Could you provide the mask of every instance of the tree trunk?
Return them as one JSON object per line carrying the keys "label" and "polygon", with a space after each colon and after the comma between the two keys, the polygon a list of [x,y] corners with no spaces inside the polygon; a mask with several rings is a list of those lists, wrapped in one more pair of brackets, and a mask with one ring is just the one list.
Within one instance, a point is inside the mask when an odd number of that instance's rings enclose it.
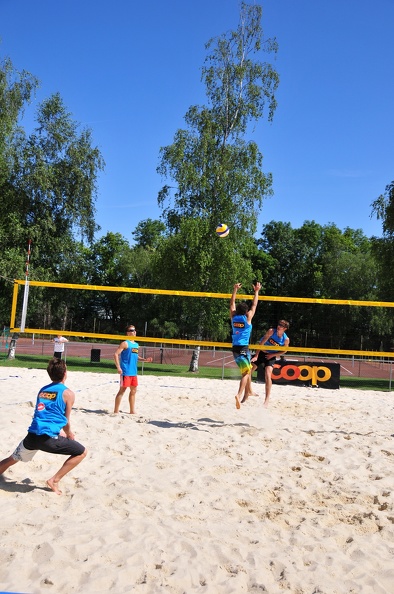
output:
{"label": "tree trunk", "polygon": [[198,372],[199,368],[198,366],[199,360],[200,350],[200,346],[196,346],[193,350],[192,356],[188,372]]}
{"label": "tree trunk", "polygon": [[20,334],[14,333],[11,338],[8,352],[7,359],[15,359],[15,355],[16,347],[17,340]]}

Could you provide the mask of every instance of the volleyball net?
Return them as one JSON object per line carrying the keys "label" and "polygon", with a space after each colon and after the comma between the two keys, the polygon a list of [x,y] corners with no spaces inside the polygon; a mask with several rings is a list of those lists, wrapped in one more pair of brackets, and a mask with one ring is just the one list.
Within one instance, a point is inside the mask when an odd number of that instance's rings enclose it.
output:
{"label": "volleyball net", "polygon": [[[317,347],[308,345],[317,329],[309,327],[307,322],[311,308],[320,308],[320,330],[329,338],[334,319],[340,325],[345,324],[350,312],[357,312],[362,326],[363,312],[374,310],[379,311],[382,318],[386,315],[391,318],[394,313],[394,302],[386,302],[278,296],[259,295],[259,303],[264,302],[266,319],[274,320],[292,318],[299,320],[297,335],[291,334],[291,345],[287,349],[288,353],[307,355],[380,357],[390,359],[394,358],[394,351],[380,348],[372,350],[364,349],[362,330],[360,332],[360,349],[349,348],[336,348],[331,345]],[[191,298],[220,299],[229,301],[231,293],[216,293],[128,287],[118,287],[25,280],[14,280],[10,320],[10,332],[34,335],[51,335],[62,334],[62,336],[105,341],[119,340],[123,335],[111,333],[102,333],[93,328],[74,331],[52,327],[49,323],[46,328],[27,326],[29,308],[26,297],[29,293],[26,288],[40,291],[50,290],[73,291],[95,291],[99,293],[119,293],[140,295],[167,296],[174,298]],[[138,342],[209,348],[231,348],[231,343],[195,338],[166,338],[154,336],[143,336],[138,333]],[[251,300],[251,294],[237,294],[237,300]],[[250,346],[251,350],[262,347],[252,342]],[[21,299],[20,287],[24,287],[24,299]],[[63,300],[67,301],[66,292]],[[16,323],[20,318],[20,326]],[[331,342],[327,337],[327,343]]]}

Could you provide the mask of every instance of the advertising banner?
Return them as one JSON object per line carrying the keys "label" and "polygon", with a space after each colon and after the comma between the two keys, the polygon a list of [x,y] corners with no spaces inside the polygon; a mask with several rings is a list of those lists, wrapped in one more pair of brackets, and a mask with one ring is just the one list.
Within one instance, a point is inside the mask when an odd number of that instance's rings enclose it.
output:
{"label": "advertising banner", "polygon": [[[339,389],[340,385],[340,364],[336,363],[316,362],[312,361],[304,362],[278,359],[273,369],[272,378],[273,384],[284,385],[311,386],[332,389]],[[260,366],[257,371],[257,382],[264,382],[264,367]]]}

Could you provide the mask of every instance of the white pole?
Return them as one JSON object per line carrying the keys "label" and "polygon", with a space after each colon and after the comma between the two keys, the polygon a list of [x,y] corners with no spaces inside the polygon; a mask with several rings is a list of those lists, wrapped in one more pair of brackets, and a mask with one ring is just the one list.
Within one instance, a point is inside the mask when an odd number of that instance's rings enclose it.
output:
{"label": "white pole", "polygon": [[22,310],[21,327],[21,332],[24,332],[26,319],[29,288],[28,278],[31,249],[31,240],[29,240],[28,245],[28,250],[26,264],[25,282],[24,295]]}

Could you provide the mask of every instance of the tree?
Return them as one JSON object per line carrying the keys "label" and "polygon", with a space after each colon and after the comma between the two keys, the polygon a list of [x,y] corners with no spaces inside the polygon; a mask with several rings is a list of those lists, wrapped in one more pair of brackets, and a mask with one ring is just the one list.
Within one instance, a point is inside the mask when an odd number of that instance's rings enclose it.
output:
{"label": "tree", "polygon": [[266,290],[269,294],[278,295],[287,295],[292,294],[294,281],[292,279],[298,271],[298,262],[296,244],[296,233],[290,223],[272,221],[264,226],[261,234],[262,238],[257,240],[257,244],[260,249],[271,257],[273,261],[273,265],[270,271],[270,275],[266,280]]}
{"label": "tree", "polygon": [[[120,287],[131,286],[130,262],[131,248],[126,239],[119,233],[108,232],[105,236],[99,239],[92,247],[91,253],[92,265],[92,271],[91,283],[103,286],[116,286]],[[100,293],[94,292],[94,308],[95,316],[107,321],[109,328],[118,327],[121,319],[121,308],[122,293],[108,291],[105,293]]]}
{"label": "tree", "polygon": [[14,195],[10,180],[12,169],[12,161],[11,154],[13,141],[19,130],[19,122],[26,108],[31,101],[38,86],[38,79],[26,71],[18,72],[14,67],[10,59],[6,58],[0,64],[0,214],[0,308],[4,313],[9,308],[10,298],[12,290],[13,278],[21,276],[25,269],[27,243],[24,224],[20,219],[19,214],[13,203]]}
{"label": "tree", "polygon": [[[15,71],[10,60],[5,60],[0,69],[0,162],[0,190],[2,197],[0,204],[0,274],[8,279],[19,278],[23,273],[28,241],[32,239],[32,254],[30,270],[30,279],[59,281],[64,271],[63,263],[72,252],[79,253],[79,240],[88,244],[92,242],[96,226],[94,218],[97,174],[104,164],[99,150],[92,145],[92,138],[90,129],[80,130],[78,125],[67,111],[59,94],[55,94],[41,103],[36,114],[36,127],[31,134],[27,135],[21,125],[21,118],[38,83],[37,79],[28,73]],[[38,326],[45,323],[45,318],[52,315],[45,313],[38,291],[36,297],[29,300],[29,316],[33,316]],[[12,286],[1,279],[3,305],[10,302]],[[47,299],[44,309],[52,310]]]}
{"label": "tree", "polygon": [[152,250],[157,248],[160,241],[165,235],[166,227],[164,222],[159,220],[153,220],[149,218],[139,223],[138,224],[132,234],[136,242],[136,246]]}
{"label": "tree", "polygon": [[[185,117],[187,128],[176,131],[173,144],[160,149],[161,160],[157,171],[167,180],[173,180],[176,186],[164,185],[158,198],[170,237],[158,247],[156,265],[157,278],[165,287],[210,292],[231,292],[234,282],[239,281],[250,289],[254,276],[250,259],[255,250],[253,238],[264,197],[271,193],[271,175],[262,172],[262,156],[255,142],[245,139],[251,123],[262,118],[266,111],[271,121],[276,106],[275,93],[278,83],[278,76],[271,64],[255,60],[263,52],[277,52],[276,40],[264,40],[261,25],[261,6],[242,3],[239,26],[236,30],[209,41],[206,45],[208,53],[202,72],[202,80],[205,85],[208,105],[190,107]],[[183,312],[177,309],[175,318],[187,320],[188,330],[201,337],[205,331],[228,336],[229,326],[225,321],[228,305],[211,299],[203,303],[190,300],[184,303]],[[232,228],[227,239],[216,238],[214,231],[219,222],[227,223]]]}
{"label": "tree", "polygon": [[376,237],[372,237],[372,252],[374,256],[377,278],[377,293],[378,299],[385,301],[393,301],[394,289],[394,284],[392,272],[392,268],[394,259],[394,241],[389,236],[384,236],[380,238]]}
{"label": "tree", "polygon": [[4,191],[4,187],[7,182],[10,169],[10,162],[8,152],[10,142],[18,127],[18,122],[25,108],[30,102],[38,86],[38,79],[26,71],[19,72],[15,70],[10,59],[6,58],[0,63],[0,186]]}
{"label": "tree", "polygon": [[394,238],[394,181],[386,186],[384,194],[381,194],[372,204],[372,215],[376,216],[378,220],[382,220],[383,233],[385,237]]}
{"label": "tree", "polygon": [[[377,282],[377,290],[378,298],[384,301],[393,301],[394,289],[394,282],[392,272],[392,264],[394,256],[394,180],[386,186],[385,192],[378,197],[372,204],[372,213],[377,219],[382,221],[383,237],[372,237],[372,251],[376,262]],[[377,311],[375,315],[376,325],[381,328],[384,334],[392,334],[394,329],[394,312],[389,314]],[[394,341],[391,340],[390,348],[394,347]]]}
{"label": "tree", "polygon": [[[265,278],[265,290],[267,294],[298,297],[360,300],[373,300],[376,296],[376,268],[371,250],[371,242],[361,231],[348,228],[342,231],[333,224],[322,226],[313,221],[307,221],[298,229],[293,229],[289,223],[272,221],[263,227],[262,238],[256,242],[265,257],[264,268],[270,272]],[[372,312],[363,307],[357,308],[353,307],[284,302],[267,302],[264,307],[256,311],[255,324],[267,329],[280,318],[288,319],[291,323],[293,344],[303,344],[307,346],[327,346],[359,348],[359,336],[370,337],[373,331]]]}
{"label": "tree", "polygon": [[373,252],[377,261],[378,267],[378,275],[379,297],[382,299],[392,301],[394,292],[394,283],[392,273],[392,264],[394,253],[394,181],[386,186],[384,194],[380,195],[372,204],[372,215],[375,215],[377,219],[382,221],[383,238],[374,237],[372,241],[373,245]]}
{"label": "tree", "polygon": [[42,231],[51,232],[46,239],[50,244],[53,239],[57,248],[63,237],[79,235],[82,239],[91,242],[97,229],[94,221],[95,209],[94,203],[97,190],[96,183],[98,171],[104,168],[104,164],[98,148],[92,147],[92,138],[90,129],[78,130],[78,125],[67,111],[59,94],[55,94],[40,104],[37,115],[38,126],[28,138],[21,130],[14,143],[12,152],[13,166],[10,180],[13,190],[13,197],[17,199],[19,212],[28,227],[37,234]]}
{"label": "tree", "polygon": [[[339,230],[334,224],[323,226],[322,242],[320,251],[321,273],[321,297],[333,299],[354,300],[359,300],[363,301],[376,299],[376,268],[374,258],[371,251],[371,242],[360,229],[353,230],[348,227],[343,231]],[[325,321],[320,326],[321,340],[331,345],[335,348],[360,348],[360,336],[367,338],[372,334],[371,317],[373,312],[364,307],[330,306],[322,306],[321,319]]]}

